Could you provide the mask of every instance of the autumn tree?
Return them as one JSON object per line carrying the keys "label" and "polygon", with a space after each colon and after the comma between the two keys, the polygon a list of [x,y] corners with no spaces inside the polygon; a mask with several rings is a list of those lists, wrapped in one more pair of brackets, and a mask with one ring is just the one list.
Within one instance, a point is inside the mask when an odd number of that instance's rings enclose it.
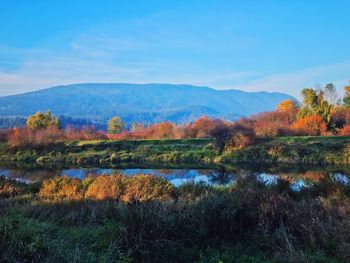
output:
{"label": "autumn tree", "polygon": [[210,136],[215,139],[216,144],[219,149],[220,152],[222,152],[231,135],[231,129],[229,125],[224,123],[219,124],[221,125],[216,125],[210,132]]}
{"label": "autumn tree", "polygon": [[34,130],[38,130],[46,128],[51,127],[61,128],[60,121],[60,119],[58,117],[54,118],[50,111],[48,111],[44,113],[40,112],[36,112],[34,115],[30,115],[27,120],[26,123],[26,125],[29,129]]}
{"label": "autumn tree", "polygon": [[116,116],[109,120],[108,125],[108,132],[111,134],[116,134],[120,133],[123,127],[124,127],[124,123],[123,122],[119,116]]}
{"label": "autumn tree", "polygon": [[277,111],[284,112],[291,112],[297,110],[298,104],[298,102],[294,100],[290,99],[289,99],[282,101],[277,107]]}

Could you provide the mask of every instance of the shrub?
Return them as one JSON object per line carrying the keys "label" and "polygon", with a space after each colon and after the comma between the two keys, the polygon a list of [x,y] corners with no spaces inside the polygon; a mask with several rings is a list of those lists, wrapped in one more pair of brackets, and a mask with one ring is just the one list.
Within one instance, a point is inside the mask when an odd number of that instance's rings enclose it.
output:
{"label": "shrub", "polygon": [[298,134],[305,135],[317,136],[325,134],[327,130],[327,126],[322,117],[318,115],[309,115],[311,116],[306,116],[300,119],[293,124],[293,128]]}
{"label": "shrub", "polygon": [[21,193],[23,189],[23,185],[13,180],[10,180],[4,177],[0,176],[0,198],[7,198],[15,196]]}
{"label": "shrub", "polygon": [[129,202],[136,201],[161,200],[169,200],[175,196],[175,188],[166,179],[152,175],[141,174],[131,177],[124,176],[119,174],[109,175],[89,176],[82,180],[66,177],[57,177],[50,179],[44,181],[40,190],[39,196],[49,198],[66,199],[71,200],[84,198],[95,200],[113,200]]}
{"label": "shrub", "polygon": [[332,109],[331,114],[334,124],[335,128],[342,128],[344,125],[349,124],[350,124],[350,109],[345,107],[336,107]]}
{"label": "shrub", "polygon": [[255,133],[253,129],[237,124],[235,124],[231,126],[230,130],[230,134],[227,141],[225,146],[227,149],[236,148],[243,148],[247,146],[255,144],[257,142],[257,138]]}
{"label": "shrub", "polygon": [[350,124],[346,124],[348,125],[344,125],[341,129],[340,128],[339,135],[344,136],[350,136]]}
{"label": "shrub", "polygon": [[174,186],[167,181],[167,180],[162,177],[151,175],[140,174],[135,176],[128,178],[127,182],[127,186],[124,194],[122,198],[123,201],[137,201],[158,200],[166,200],[171,199],[174,195],[175,191]]}
{"label": "shrub", "polygon": [[185,137],[194,138],[206,138],[211,137],[211,134],[212,130],[219,126],[223,124],[223,121],[219,119],[211,119],[205,116],[198,118],[194,123],[189,124],[184,127],[184,131]]}
{"label": "shrub", "polygon": [[10,130],[6,129],[0,129],[0,142],[4,142],[7,141],[10,133]]}
{"label": "shrub", "polygon": [[93,127],[83,127],[79,129],[74,128],[72,127],[68,127],[65,131],[65,140],[69,141],[86,140],[98,140],[105,139],[107,138],[105,134],[99,131],[95,131],[97,130]]}
{"label": "shrub", "polygon": [[79,179],[67,177],[68,176],[65,176],[61,177],[56,177],[52,179],[45,180],[42,185],[39,192],[39,196],[49,198],[72,199],[81,199],[83,196],[83,189],[81,181]]}
{"label": "shrub", "polygon": [[261,113],[253,117],[254,121],[255,119],[254,126],[254,130],[257,136],[262,137],[270,137],[292,135],[293,133],[291,126],[292,123],[295,118],[295,112],[281,111],[274,111],[270,112]]}
{"label": "shrub", "polygon": [[228,125],[223,123],[219,125],[216,125],[210,132],[210,136],[216,140],[216,144],[219,148],[219,149],[221,152],[224,148],[231,135],[231,127]]}
{"label": "shrub", "polygon": [[102,175],[100,176],[96,176],[95,178],[91,179],[92,178],[84,179],[83,182],[87,180],[88,180],[92,181],[87,188],[85,195],[86,198],[97,200],[101,200],[112,199],[119,200],[122,195],[124,191],[125,185],[125,181],[123,177],[124,176],[118,175]]}
{"label": "shrub", "polygon": [[200,183],[193,182],[189,182],[182,185],[178,187],[177,191],[180,199],[189,200],[193,200],[206,196],[210,193],[213,192],[213,187],[209,186],[209,185],[202,181],[198,182]]}

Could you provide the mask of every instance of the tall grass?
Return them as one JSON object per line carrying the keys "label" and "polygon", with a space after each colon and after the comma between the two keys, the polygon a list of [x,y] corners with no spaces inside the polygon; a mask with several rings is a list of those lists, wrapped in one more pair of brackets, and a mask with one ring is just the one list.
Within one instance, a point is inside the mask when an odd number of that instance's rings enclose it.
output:
{"label": "tall grass", "polygon": [[15,197],[0,199],[1,216],[0,221],[0,261],[10,262],[215,262],[222,260],[229,262],[349,262],[350,232],[349,234],[350,216],[349,184],[331,180],[317,180],[311,188],[296,192],[291,191],[289,180],[281,180],[271,185],[266,185],[255,177],[248,175],[238,178],[235,184],[224,188],[215,188],[201,184],[189,184],[175,189],[161,178],[145,175],[139,175],[134,178],[112,175],[113,176],[89,177],[83,180],[71,179],[66,177],[49,180],[43,183],[39,193],[19,194]]}

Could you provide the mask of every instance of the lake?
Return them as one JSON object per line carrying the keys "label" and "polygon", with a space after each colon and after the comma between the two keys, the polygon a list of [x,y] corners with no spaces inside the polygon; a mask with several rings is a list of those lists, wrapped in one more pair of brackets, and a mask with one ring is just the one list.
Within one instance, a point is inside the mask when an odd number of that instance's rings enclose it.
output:
{"label": "lake", "polygon": [[279,178],[289,180],[293,189],[298,190],[313,182],[321,180],[327,180],[347,184],[350,180],[350,166],[323,166],[315,165],[311,166],[293,165],[275,165],[277,164],[253,165],[249,164],[243,165],[213,167],[193,165],[181,166],[171,166],[133,165],[128,164],[115,167],[99,167],[45,168],[34,168],[0,165],[0,176],[4,176],[8,178],[27,183],[40,181],[57,176],[67,176],[82,179],[89,175],[96,175],[120,173],[126,176],[133,176],[141,173],[150,174],[163,177],[175,186],[179,186],[188,182],[202,182],[211,185],[227,185],[235,182],[238,177],[251,175],[256,177],[259,180],[268,184],[273,184]]}

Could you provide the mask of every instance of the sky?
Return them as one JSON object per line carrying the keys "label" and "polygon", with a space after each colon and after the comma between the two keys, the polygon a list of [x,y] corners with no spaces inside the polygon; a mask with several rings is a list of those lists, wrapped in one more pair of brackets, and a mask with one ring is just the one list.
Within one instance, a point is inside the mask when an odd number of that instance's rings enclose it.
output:
{"label": "sky", "polygon": [[331,0],[269,0],[171,0],[94,0],[0,0],[0,96],[15,94],[61,85],[90,82],[165,83],[201,85],[219,89],[240,89],[246,91],[259,91],[284,92],[298,97],[302,88],[323,85],[333,82],[341,95],[342,87],[350,82],[350,15],[350,0]]}

